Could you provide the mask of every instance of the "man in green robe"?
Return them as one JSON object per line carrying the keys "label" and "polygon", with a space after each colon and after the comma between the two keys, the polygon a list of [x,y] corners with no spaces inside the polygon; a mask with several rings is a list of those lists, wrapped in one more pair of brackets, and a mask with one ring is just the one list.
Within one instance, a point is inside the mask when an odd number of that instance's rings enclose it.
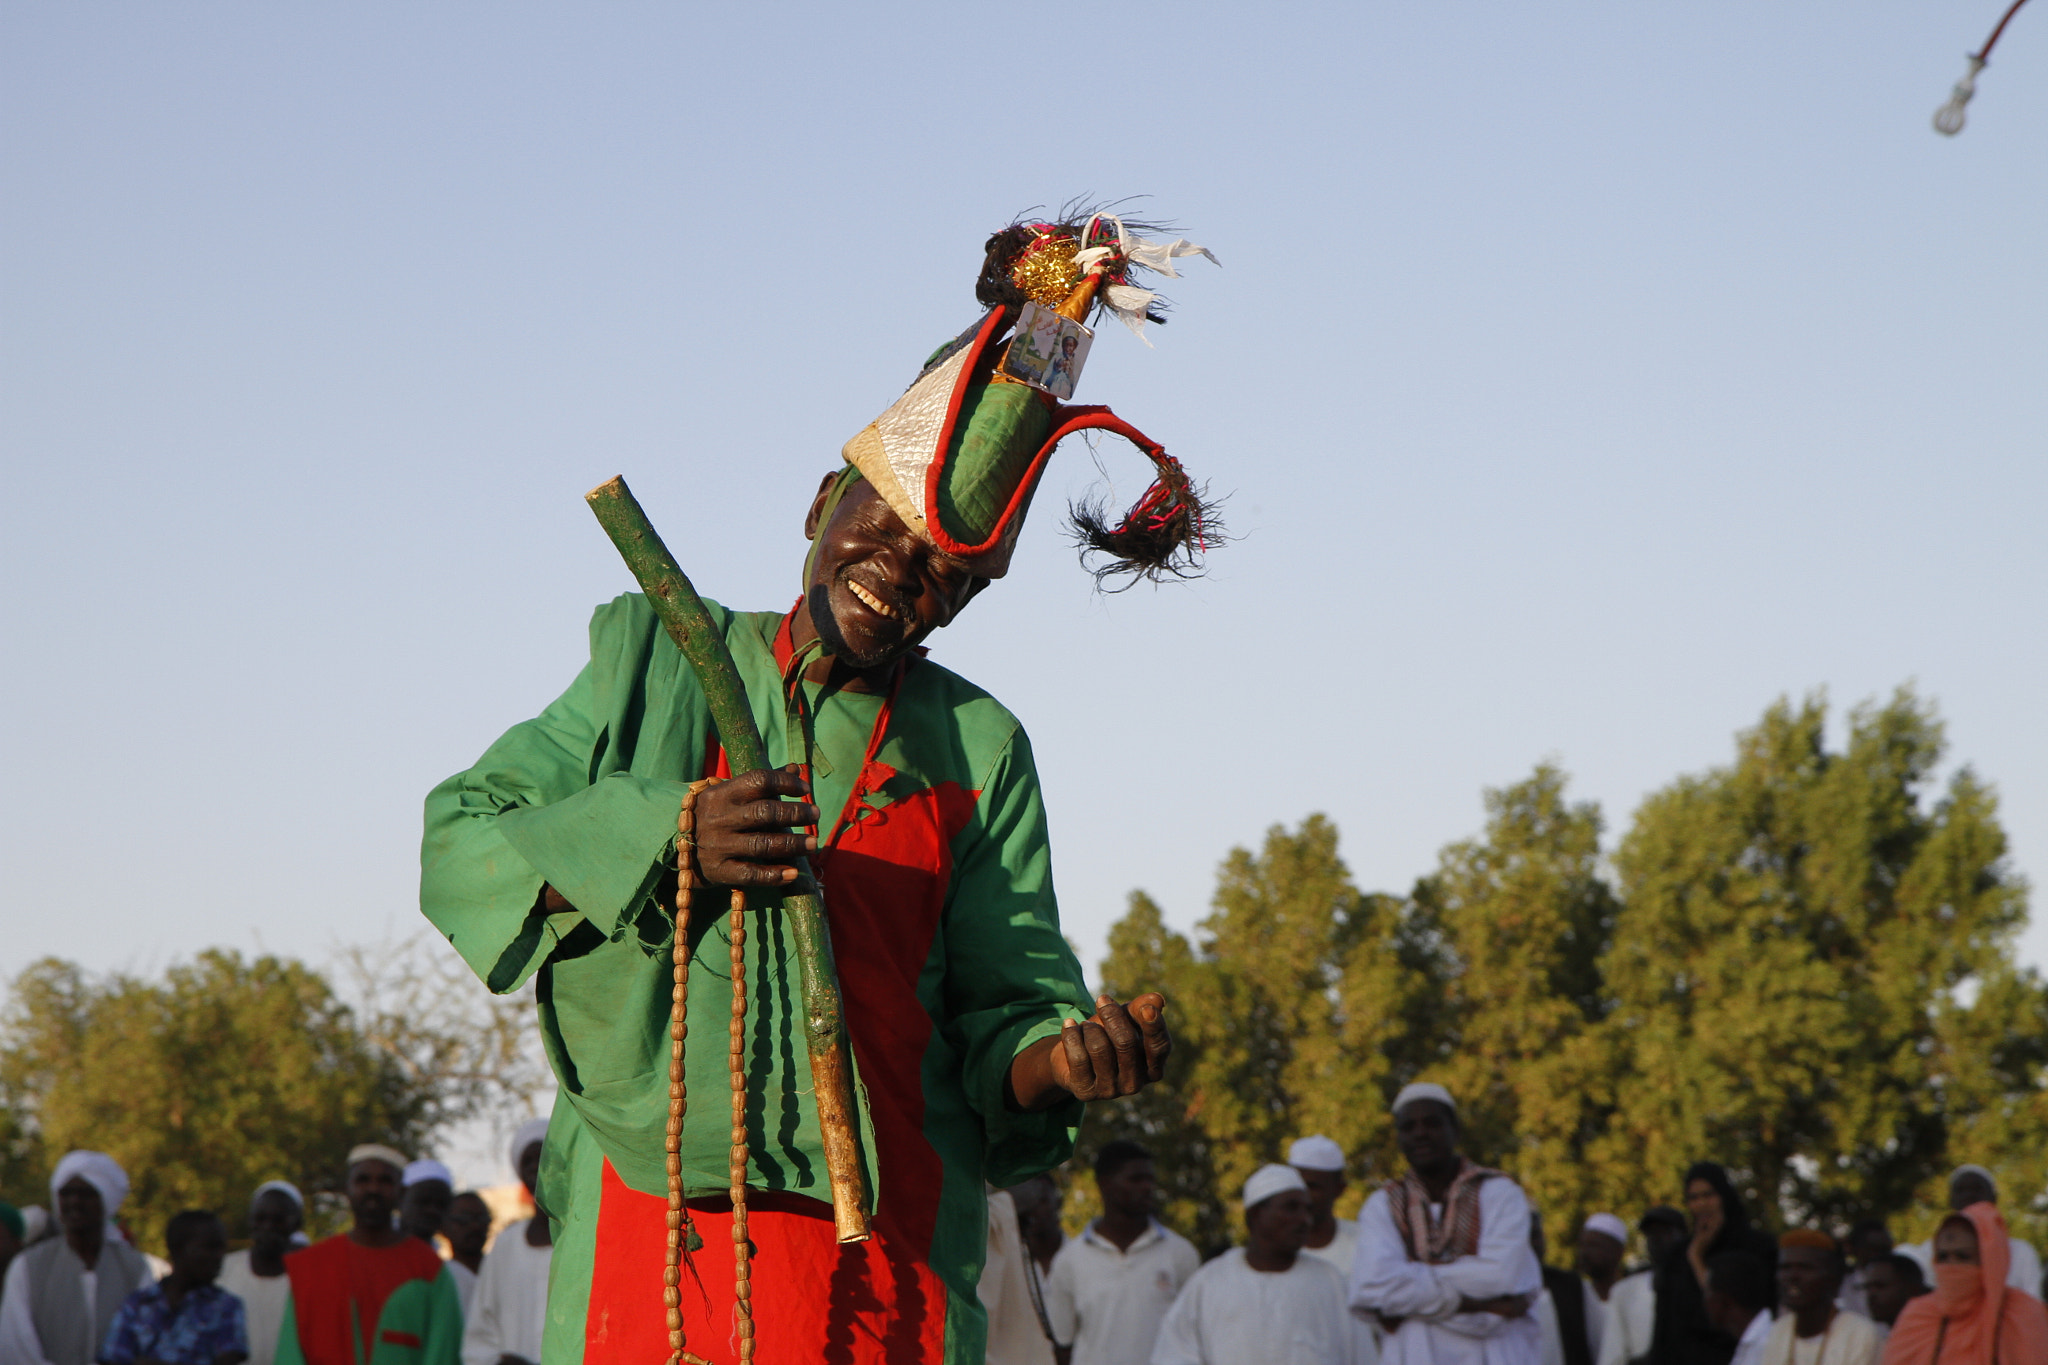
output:
{"label": "man in green robe", "polygon": [[[1042,802],[1029,743],[1016,719],[988,694],[924,657],[920,645],[1003,571],[1049,448],[1066,430],[1115,424],[992,374],[1015,305],[997,305],[846,451],[850,467],[825,477],[807,513],[803,594],[787,612],[710,611],[730,648],[773,765],[708,787],[696,801],[694,844],[682,850],[711,885],[752,890],[748,929],[747,1086],[753,1302],[760,1362],[981,1362],[984,1324],[975,1288],[985,1248],[986,1184],[1012,1185],[1070,1156],[1083,1100],[1131,1094],[1162,1075],[1169,1042],[1159,995],[1091,1002],[1056,915]],[[729,777],[697,679],[638,593],[599,608],[590,627],[590,662],[562,696],[427,798],[422,908],[492,990],[506,992],[535,977],[543,1036],[560,1085],[535,1194],[556,1225],[544,1359],[554,1362],[668,1359],[663,1283],[673,889],[679,809],[693,780]],[[693,1226],[708,1249],[689,1258],[681,1300],[690,1351],[729,1359],[733,1329],[728,1203],[727,942],[722,914],[694,916],[682,1161]],[[796,881],[798,854],[808,854],[822,885],[857,1074],[861,1135],[875,1206],[871,1241],[836,1243],[802,1029],[795,952],[775,891]],[[1186,483],[1149,494],[1154,511]]]}

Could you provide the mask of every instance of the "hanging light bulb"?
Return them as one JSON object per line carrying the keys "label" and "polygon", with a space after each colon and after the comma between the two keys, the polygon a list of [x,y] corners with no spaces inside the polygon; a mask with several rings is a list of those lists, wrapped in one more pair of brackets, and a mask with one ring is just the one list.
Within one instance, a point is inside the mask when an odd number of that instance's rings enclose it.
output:
{"label": "hanging light bulb", "polygon": [[1976,78],[1987,64],[1991,50],[2016,12],[2027,0],[2012,0],[1981,49],[1968,57],[1969,67],[1965,75],[1953,88],[1949,100],[1936,111],[1933,117],[1933,126],[1938,133],[1953,137],[1965,126],[1965,108],[1974,95]]}
{"label": "hanging light bulb", "polygon": [[1985,67],[1985,62],[1979,54],[1968,57],[1969,67],[1964,77],[1955,84],[1949,100],[1936,111],[1933,117],[1933,125],[1936,131],[1946,136],[1955,136],[1965,125],[1965,108],[1975,93],[1975,83],[1978,73]]}

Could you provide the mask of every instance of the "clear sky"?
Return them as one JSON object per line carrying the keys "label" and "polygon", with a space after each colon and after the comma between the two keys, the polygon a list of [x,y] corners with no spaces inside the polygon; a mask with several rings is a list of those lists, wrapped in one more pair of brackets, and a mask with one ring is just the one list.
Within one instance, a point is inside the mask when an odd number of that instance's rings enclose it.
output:
{"label": "clear sky", "polygon": [[[1113,325],[1099,336],[1078,398],[1113,404],[1226,494],[1233,533],[1203,583],[1095,597],[1049,514],[1101,477],[1080,441],[1057,457],[1012,575],[934,642],[936,657],[1001,696],[1031,729],[1048,791],[1064,914],[1091,967],[1131,888],[1148,888],[1183,927],[1204,913],[1218,859],[1273,824],[1328,811],[1361,886],[1399,891],[1481,821],[1480,794],[1554,758],[1618,830],[1647,791],[1732,757],[1732,736],[1777,697],[1824,689],[1840,709],[1912,681],[1947,718],[1953,755],[1996,785],[2020,870],[2048,870],[2048,557],[2041,530],[2048,489],[2048,10],[2020,13],[1955,141],[1928,126],[1999,2],[1189,5],[1131,8],[961,5],[11,4],[0,17],[0,650],[0,863],[10,904],[0,975],[46,954],[147,971],[214,943],[310,956],[414,929],[419,800],[575,675],[590,607],[631,586],[580,495],[623,472],[708,596],[775,609],[794,598],[803,507],[840,448],[968,320],[983,236],[1034,204],[1134,194],[1220,256],[1169,287],[1180,308],[1149,351]],[[1107,441],[1100,456],[1126,500],[1144,481],[1136,454]]]}

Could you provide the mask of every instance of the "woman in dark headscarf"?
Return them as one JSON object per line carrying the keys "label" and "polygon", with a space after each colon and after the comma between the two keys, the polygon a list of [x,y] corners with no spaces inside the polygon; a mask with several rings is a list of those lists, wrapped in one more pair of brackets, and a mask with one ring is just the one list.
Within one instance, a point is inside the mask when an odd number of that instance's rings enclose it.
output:
{"label": "woman in dark headscarf", "polygon": [[1745,1204],[1722,1165],[1702,1161],[1687,1169],[1683,1189],[1692,1227],[1690,1239],[1673,1248],[1656,1270],[1654,1327],[1649,1360],[1655,1365],[1729,1365],[1737,1343],[1714,1328],[1705,1310],[1706,1268],[1710,1258],[1725,1252],[1746,1252],[1775,1272],[1777,1243],[1769,1234],[1751,1225]]}

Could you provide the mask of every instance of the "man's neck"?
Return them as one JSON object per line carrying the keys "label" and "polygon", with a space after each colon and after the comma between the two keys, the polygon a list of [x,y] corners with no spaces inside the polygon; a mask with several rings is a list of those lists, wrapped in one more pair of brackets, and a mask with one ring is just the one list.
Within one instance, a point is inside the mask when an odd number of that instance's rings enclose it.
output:
{"label": "man's neck", "polygon": [[283,1253],[270,1247],[252,1245],[249,1258],[250,1273],[260,1278],[274,1278],[285,1273]]}
{"label": "man's neck", "polygon": [[474,1272],[479,1270],[483,1257],[481,1250],[453,1250],[449,1259]]}
{"label": "man's neck", "polygon": [[1264,1273],[1284,1273],[1294,1268],[1299,1254],[1294,1249],[1263,1247],[1257,1243],[1247,1245],[1245,1256],[1246,1263],[1254,1270]]}
{"label": "man's neck", "polygon": [[1319,1249],[1329,1246],[1334,1240],[1337,1230],[1337,1223],[1333,1214],[1323,1214],[1312,1225],[1306,1241],[1306,1246]]}
{"label": "man's neck", "polygon": [[160,1284],[166,1297],[174,1309],[181,1303],[185,1296],[202,1285],[188,1281],[175,1270],[163,1278]]}
{"label": "man's neck", "polygon": [[551,1223],[545,1214],[536,1213],[527,1223],[524,1234],[528,1245],[534,1247],[543,1247],[552,1245]]}
{"label": "man's neck", "polygon": [[1096,1233],[1109,1241],[1120,1250],[1126,1250],[1151,1227],[1150,1214],[1140,1215],[1108,1211],[1095,1224]]}
{"label": "man's neck", "polygon": [[1455,1155],[1447,1161],[1427,1169],[1411,1168],[1433,1201],[1441,1203],[1445,1199],[1452,1184],[1463,1167],[1463,1158]]}
{"label": "man's neck", "polygon": [[1832,1302],[1824,1301],[1816,1305],[1797,1311],[1794,1316],[1796,1334],[1803,1339],[1822,1335],[1829,1328],[1836,1310]]}
{"label": "man's neck", "polygon": [[88,1232],[73,1233],[66,1231],[66,1241],[72,1251],[84,1264],[88,1270],[94,1269],[104,1244],[104,1231],[97,1227]]}
{"label": "man's neck", "polygon": [[410,1234],[399,1228],[388,1226],[380,1227],[358,1223],[349,1233],[350,1239],[357,1244],[368,1248],[385,1249],[396,1246],[410,1239]]}
{"label": "man's neck", "polygon": [[1600,1300],[1606,1301],[1614,1285],[1621,1276],[1618,1268],[1601,1276],[1589,1274],[1584,1276],[1587,1283],[1591,1285]]}

